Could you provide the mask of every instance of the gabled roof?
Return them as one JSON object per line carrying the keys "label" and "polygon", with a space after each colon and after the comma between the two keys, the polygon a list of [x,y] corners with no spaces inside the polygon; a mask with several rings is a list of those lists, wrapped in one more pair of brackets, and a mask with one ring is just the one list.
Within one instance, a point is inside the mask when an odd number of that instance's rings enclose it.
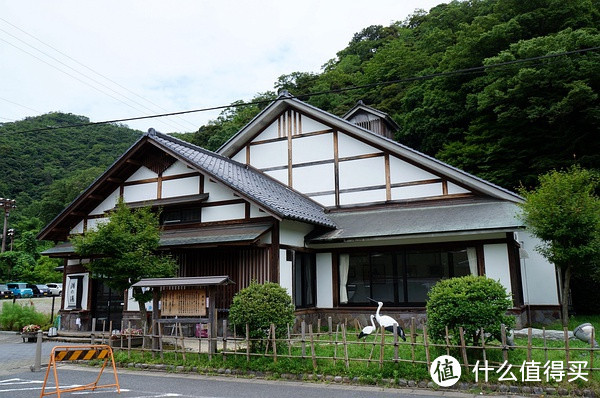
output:
{"label": "gabled roof", "polygon": [[[55,240],[65,240],[74,223],[82,218],[93,209],[118,186],[119,182],[123,180],[139,166],[139,162],[135,160],[137,152],[144,152],[150,156],[156,156],[165,153],[232,189],[239,195],[279,219],[290,219],[327,227],[335,228],[335,224],[327,217],[322,206],[266,175],[252,168],[225,157],[170,136],[162,134],[150,129],[102,175],[94,182],[38,234],[38,239]],[[95,202],[90,199],[95,197]]]}
{"label": "gabled roof", "polygon": [[369,113],[378,117],[386,121],[393,130],[399,130],[400,126],[386,113],[382,111],[367,105],[361,100],[359,100],[356,105],[347,112],[341,117],[345,120],[349,120],[356,114],[360,112],[364,112]]}
{"label": "gabled roof", "polygon": [[256,116],[243,128],[218,149],[217,153],[227,157],[234,155],[281,114],[288,109],[293,109],[320,122],[370,143],[397,156],[408,160],[415,164],[419,164],[426,168],[459,184],[495,198],[517,202],[522,202],[523,198],[517,194],[436,159],[385,137],[374,133],[339,117],[301,101],[284,92]]}

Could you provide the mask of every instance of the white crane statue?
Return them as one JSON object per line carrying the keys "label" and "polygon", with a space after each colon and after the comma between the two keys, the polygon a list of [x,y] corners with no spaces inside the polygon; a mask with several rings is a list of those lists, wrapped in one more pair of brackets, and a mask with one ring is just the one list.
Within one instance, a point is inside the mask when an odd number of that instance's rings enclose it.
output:
{"label": "white crane statue", "polygon": [[359,334],[358,337],[359,341],[362,338],[367,336],[374,332],[376,329],[374,322],[374,315],[372,314],[370,315],[371,325],[369,325],[365,326]]}
{"label": "white crane statue", "polygon": [[398,335],[406,342],[406,337],[403,329],[396,320],[389,316],[385,315],[380,315],[380,311],[384,303],[379,301],[379,302],[369,298],[369,300],[373,301],[378,303],[378,307],[376,312],[375,317],[380,326],[383,326],[388,332],[393,332],[395,325]]}

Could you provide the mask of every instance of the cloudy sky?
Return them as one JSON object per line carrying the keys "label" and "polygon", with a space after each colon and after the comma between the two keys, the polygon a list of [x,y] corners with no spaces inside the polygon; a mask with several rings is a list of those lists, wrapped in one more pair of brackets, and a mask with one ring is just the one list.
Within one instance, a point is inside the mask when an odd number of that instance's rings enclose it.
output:
{"label": "cloudy sky", "polygon": [[[374,24],[384,25],[403,20],[417,9],[428,10],[443,0],[373,0],[368,2],[351,0],[304,0],[296,2],[281,0],[250,1],[214,0],[104,0],[100,1],[78,0],[0,0],[0,122],[9,122],[49,112],[58,111],[88,116],[93,122],[206,108],[228,104],[237,100],[250,100],[256,93],[271,90],[278,76],[296,71],[319,72],[322,65],[348,44],[354,33]],[[218,115],[219,111],[189,113],[184,116],[124,122],[131,127],[145,132],[150,126],[164,132],[193,131]]]}

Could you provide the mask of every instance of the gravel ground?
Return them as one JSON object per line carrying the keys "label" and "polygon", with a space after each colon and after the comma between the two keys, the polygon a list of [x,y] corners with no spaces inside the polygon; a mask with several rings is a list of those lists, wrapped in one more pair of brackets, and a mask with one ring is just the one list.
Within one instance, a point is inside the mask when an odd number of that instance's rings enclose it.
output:
{"label": "gravel ground", "polygon": [[[55,297],[29,298],[24,298],[16,299],[16,303],[23,305],[34,305],[36,310],[43,313],[50,314],[52,310],[52,302],[54,298],[54,314],[56,315],[61,308],[61,304],[62,298],[59,296]],[[8,302],[12,302],[12,300],[3,299],[0,303]]]}

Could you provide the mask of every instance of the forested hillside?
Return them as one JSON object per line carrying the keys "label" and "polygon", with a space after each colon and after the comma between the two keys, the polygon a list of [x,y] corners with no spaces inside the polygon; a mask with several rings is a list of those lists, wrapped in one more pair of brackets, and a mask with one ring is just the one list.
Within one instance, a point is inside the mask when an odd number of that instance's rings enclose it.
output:
{"label": "forested hillside", "polygon": [[[600,86],[600,18],[598,2],[587,0],[474,0],[451,2],[417,14],[389,26],[371,26],[354,35],[348,46],[323,66],[322,72],[317,74],[298,71],[279,77],[274,89],[283,89],[318,107],[341,116],[359,100],[388,113],[402,127],[396,138],[400,142],[510,189],[535,184],[538,175],[551,169],[564,167],[576,162],[585,167],[600,168],[600,101],[598,97]],[[261,107],[254,105],[228,110],[218,119],[187,138],[194,142],[215,149],[256,114]],[[257,94],[255,100],[273,98],[274,92]],[[329,92],[357,86],[366,88],[335,93]],[[531,58],[530,62],[510,63]],[[570,53],[557,58],[552,55]]]}

